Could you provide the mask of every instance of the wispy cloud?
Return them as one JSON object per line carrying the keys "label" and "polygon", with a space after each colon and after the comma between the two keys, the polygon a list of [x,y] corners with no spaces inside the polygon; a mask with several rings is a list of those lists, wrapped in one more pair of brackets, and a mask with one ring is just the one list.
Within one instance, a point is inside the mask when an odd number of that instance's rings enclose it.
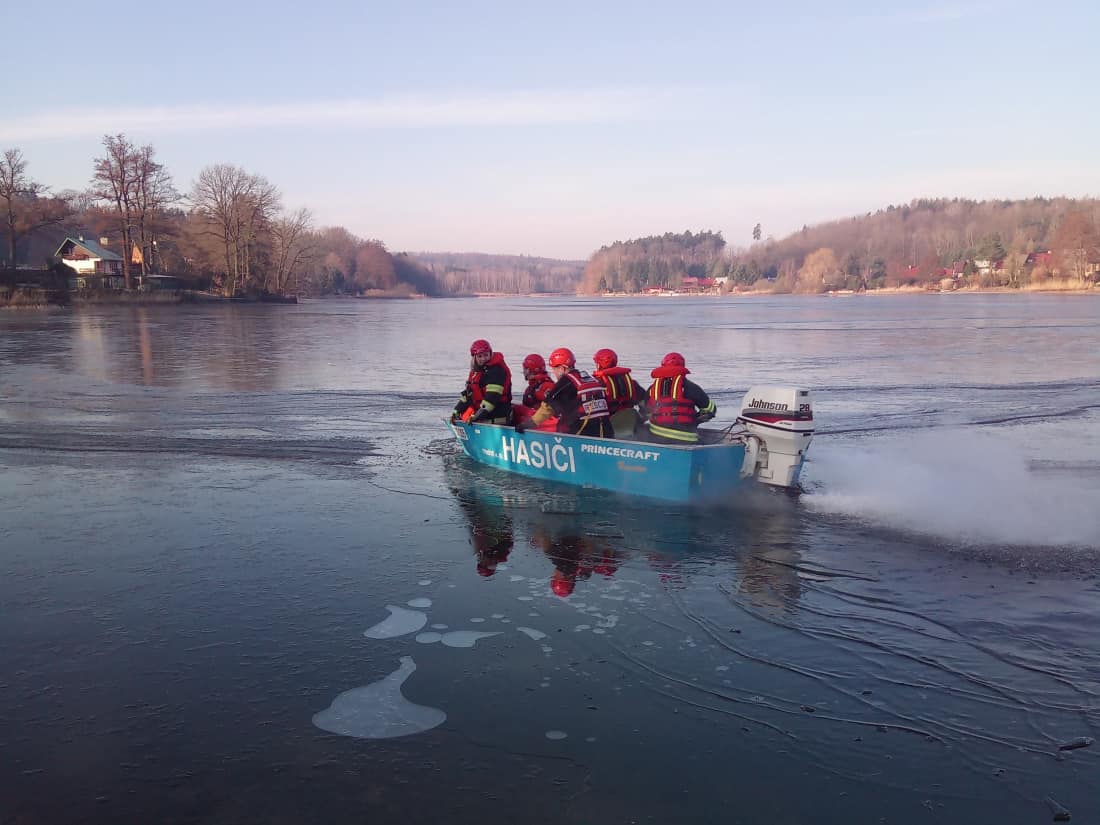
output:
{"label": "wispy cloud", "polygon": [[672,100],[684,104],[685,89],[631,89],[627,88],[568,91],[528,91],[498,94],[440,97],[400,97],[263,104],[202,104],[124,108],[76,108],[29,114],[0,122],[0,141],[76,138],[121,132],[146,134],[194,131],[216,131],[299,126],[322,126],[358,129],[425,128],[451,126],[509,126],[603,122],[651,117]]}

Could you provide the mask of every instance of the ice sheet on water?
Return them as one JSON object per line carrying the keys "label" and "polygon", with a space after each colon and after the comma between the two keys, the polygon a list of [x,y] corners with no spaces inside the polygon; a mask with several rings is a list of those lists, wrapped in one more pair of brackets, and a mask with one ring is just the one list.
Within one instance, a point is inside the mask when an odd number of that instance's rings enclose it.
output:
{"label": "ice sheet on water", "polygon": [[380,681],[343,692],[337,696],[329,707],[313,716],[313,724],[322,730],[345,736],[370,739],[394,738],[424,732],[441,724],[448,718],[442,709],[410,703],[401,692],[401,686],[416,669],[415,661],[406,655],[400,659],[400,667]]}
{"label": "ice sheet on water", "polygon": [[456,631],[452,631],[442,635],[442,645],[454,648],[472,648],[481,639],[502,634],[498,632]]}
{"label": "ice sheet on water", "polygon": [[374,639],[386,639],[409,634],[420,630],[427,622],[427,615],[422,612],[388,604],[386,608],[391,614],[388,618],[366,630],[364,636]]}

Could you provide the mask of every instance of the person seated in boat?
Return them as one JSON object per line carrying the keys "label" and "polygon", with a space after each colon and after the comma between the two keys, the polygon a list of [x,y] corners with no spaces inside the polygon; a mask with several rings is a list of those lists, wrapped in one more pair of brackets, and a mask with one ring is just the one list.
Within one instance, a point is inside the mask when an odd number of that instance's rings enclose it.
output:
{"label": "person seated in boat", "polygon": [[594,354],[593,359],[596,368],[593,375],[601,380],[605,388],[613,430],[617,438],[630,438],[635,435],[640,419],[636,406],[644,403],[647,397],[644,389],[633,380],[630,368],[619,366],[616,351],[604,347]]}
{"label": "person seated in boat", "polygon": [[575,357],[572,351],[566,348],[558,348],[549,357],[549,365],[555,381],[553,388],[546,393],[545,399],[529,420],[518,421],[515,428],[518,432],[537,427],[556,414],[559,418],[557,432],[604,438],[613,438],[605,390],[601,382],[584,371],[577,369]]}
{"label": "person seated in boat", "polygon": [[690,372],[682,355],[676,352],[670,352],[664,356],[660,366],[650,372],[655,381],[648,390],[647,408],[649,433],[655,442],[684,445],[699,443],[698,424],[715,417],[717,407],[703,389],[686,377]]}
{"label": "person seated in boat", "polygon": [[452,421],[460,420],[475,423],[510,424],[512,419],[511,386],[511,373],[500,352],[494,353],[488,341],[479,338],[470,345],[471,366],[466,385],[455,406]]}
{"label": "person seated in boat", "polygon": [[[521,406],[514,407],[514,416],[516,421],[530,419],[533,414],[544,402],[547,394],[553,387],[555,382],[548,374],[545,361],[542,356],[536,353],[527,355],[523,362],[523,373],[528,385],[524,393]],[[537,425],[538,429],[551,432],[556,431],[558,420],[556,415]]]}

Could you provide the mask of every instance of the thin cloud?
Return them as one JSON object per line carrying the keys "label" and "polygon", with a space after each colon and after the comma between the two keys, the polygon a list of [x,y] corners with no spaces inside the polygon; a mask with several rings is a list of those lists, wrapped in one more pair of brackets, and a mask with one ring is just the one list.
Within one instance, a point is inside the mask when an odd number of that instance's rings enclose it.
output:
{"label": "thin cloud", "polygon": [[455,126],[513,126],[605,122],[648,118],[674,100],[684,105],[685,90],[602,89],[575,91],[524,92],[445,98],[418,98],[412,97],[261,104],[203,104],[133,108],[110,108],[53,110],[10,119],[0,125],[0,141],[77,138],[124,131],[145,134],[325,125],[357,129],[424,128]]}

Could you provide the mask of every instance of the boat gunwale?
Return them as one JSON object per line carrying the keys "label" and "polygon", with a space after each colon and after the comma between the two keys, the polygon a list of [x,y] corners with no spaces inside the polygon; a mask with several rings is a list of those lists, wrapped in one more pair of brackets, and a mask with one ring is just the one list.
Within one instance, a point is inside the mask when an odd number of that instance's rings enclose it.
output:
{"label": "boat gunwale", "polygon": [[[671,444],[648,441],[639,441],[621,438],[608,438],[533,429],[521,432],[515,431],[513,426],[480,422],[476,425],[468,422],[455,422],[448,419],[443,420],[452,427],[462,426],[471,429],[482,427],[490,427],[503,430],[511,430],[520,436],[528,432],[537,433],[556,438],[567,438],[596,443],[626,444],[694,452],[704,449],[725,448],[745,446],[743,441],[734,440],[748,433],[744,430],[728,433],[726,439],[717,443]],[[722,430],[708,430],[704,432],[722,433]]]}

